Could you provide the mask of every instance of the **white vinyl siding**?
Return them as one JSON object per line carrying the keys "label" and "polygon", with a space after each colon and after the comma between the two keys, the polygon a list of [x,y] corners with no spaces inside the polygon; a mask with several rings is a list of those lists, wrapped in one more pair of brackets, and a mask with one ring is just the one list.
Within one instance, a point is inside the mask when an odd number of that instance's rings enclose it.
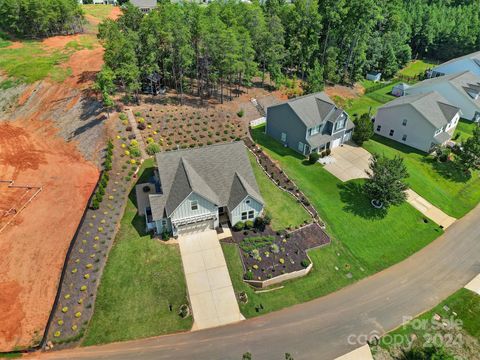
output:
{"label": "white vinyl siding", "polygon": [[[238,206],[229,213],[231,224],[234,225],[240,221],[252,220],[261,215],[264,206],[254,199],[249,196],[241,202]],[[242,219],[242,214],[246,215],[246,219]],[[249,215],[252,216],[249,219]]]}
{"label": "white vinyl siding", "polygon": [[[170,218],[173,221],[200,215],[214,214],[218,214],[218,208],[212,203],[200,196],[195,193],[192,193],[184,200],[172,214]],[[195,201],[197,205],[197,210],[191,210]]]}

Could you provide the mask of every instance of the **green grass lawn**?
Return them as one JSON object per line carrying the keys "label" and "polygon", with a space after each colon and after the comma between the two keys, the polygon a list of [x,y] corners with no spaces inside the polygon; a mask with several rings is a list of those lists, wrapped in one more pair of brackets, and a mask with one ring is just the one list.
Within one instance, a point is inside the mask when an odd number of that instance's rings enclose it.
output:
{"label": "green grass lawn", "polygon": [[460,135],[459,136],[456,141],[459,142],[468,138],[472,136],[474,128],[478,125],[472,122],[467,120],[461,119],[458,124],[456,128],[454,136]]}
{"label": "green grass lawn", "polygon": [[[441,335],[445,332],[435,329],[432,325],[432,320],[435,314],[439,315],[444,319],[459,321],[461,330],[476,339],[480,341],[480,296],[469,290],[465,289],[461,289],[427,312],[415,318],[415,321],[411,321],[391,332],[388,335],[381,338],[379,345],[386,349],[401,345],[391,341],[391,339],[410,339],[411,334],[415,334],[420,345],[422,345],[436,335]],[[445,333],[452,335],[454,339],[461,340],[456,333],[459,330],[452,330]],[[446,347],[448,348],[452,345],[449,337],[443,336],[436,339],[446,339]],[[478,354],[478,349],[473,348],[472,350]],[[450,310],[445,310],[443,306],[447,306]],[[453,311],[457,314],[455,317]]]}
{"label": "green grass lawn", "polygon": [[111,12],[113,7],[112,5],[92,4],[86,4],[81,6],[83,10],[86,15],[90,15],[96,18],[101,21],[102,21],[108,17]]}
{"label": "green grass lawn", "polygon": [[430,61],[426,60],[415,60],[408,63],[406,67],[399,71],[399,74],[405,76],[410,77],[414,77],[425,72],[427,70],[435,66],[436,64]]}
{"label": "green grass lawn", "polygon": [[[177,312],[180,306],[187,302],[187,290],[179,250],[176,245],[164,245],[143,232],[145,223],[143,218],[136,215],[137,210],[131,195],[121,222],[121,227],[109,256],[100,284],[95,305],[95,311],[87,330],[83,345],[92,345],[159,335],[172,332],[191,329],[192,323],[192,318],[181,319]],[[143,170],[147,169],[153,165],[153,160],[146,160],[143,166]],[[169,311],[169,304],[173,306],[173,311]]]}
{"label": "green grass lawn", "polygon": [[[404,259],[432,241],[443,232],[431,221],[425,223],[421,214],[408,204],[391,208],[387,215],[382,215],[373,210],[361,188],[363,180],[359,180],[343,183],[325,170],[320,164],[310,165],[299,155],[278,143],[263,133],[265,127],[258,127],[252,131],[254,139],[272,158],[278,161],[283,169],[304,192],[318,211],[323,220],[327,223],[327,230],[332,239],[332,245],[311,251],[309,255],[314,265],[311,273],[303,278],[284,283],[284,288],[265,293],[256,293],[242,281],[243,270],[236,245],[225,244],[223,247],[233,284],[236,292],[245,291],[249,297],[249,303],[239,305],[245,316],[249,317],[275,310],[324,295],[385,268]],[[264,309],[256,312],[261,303]],[[347,273],[351,273],[351,278],[346,277]]]}
{"label": "green grass lawn", "polygon": [[282,230],[290,226],[292,228],[303,223],[311,218],[304,208],[298,203],[294,197],[281,190],[271,181],[258,164],[255,159],[254,155],[248,152],[249,158],[262,196],[265,202],[265,206],[267,213],[271,216],[272,220],[271,225],[274,230]]}
{"label": "green grass lawn", "polygon": [[[399,155],[403,157],[410,176],[407,180],[408,184],[412,189],[430,202],[448,214],[454,217],[459,218],[463,216],[477,205],[480,200],[480,179],[477,172],[473,174],[471,178],[467,179],[459,173],[452,162],[444,163],[440,163],[427,156],[422,152],[394,141],[375,135],[372,139],[364,143],[363,147],[371,153],[377,153],[384,154],[390,157]],[[465,129],[464,123],[461,128]]]}

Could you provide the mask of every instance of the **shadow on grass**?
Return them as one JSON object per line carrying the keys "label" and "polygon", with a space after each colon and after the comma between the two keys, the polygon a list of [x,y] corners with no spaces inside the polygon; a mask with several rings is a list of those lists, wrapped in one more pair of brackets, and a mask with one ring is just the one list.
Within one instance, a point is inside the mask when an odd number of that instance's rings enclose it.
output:
{"label": "shadow on grass", "polygon": [[465,183],[469,181],[471,177],[471,173],[467,173],[463,171],[452,161],[440,162],[435,159],[430,157],[425,157],[422,161],[428,164],[439,174],[443,177],[449,180],[456,182]]}
{"label": "shadow on grass", "polygon": [[405,154],[416,154],[421,156],[424,157],[428,156],[428,154],[424,152],[409,146],[402,144],[399,143],[393,140],[389,139],[386,138],[377,134],[374,134],[372,138],[374,141],[394,149]]}
{"label": "shadow on grass", "polygon": [[348,182],[337,185],[340,191],[340,198],[345,205],[342,210],[369,220],[379,220],[384,218],[387,214],[387,210],[383,208],[381,209],[377,209],[372,206],[369,199],[366,196],[362,184],[355,182]]}
{"label": "shadow on grass", "polygon": [[289,156],[303,161],[305,158],[304,156],[298,153],[287,147],[285,147],[279,142],[265,133],[265,125],[251,129],[251,134],[253,139],[256,143],[262,147],[266,148],[271,151],[282,157]]}

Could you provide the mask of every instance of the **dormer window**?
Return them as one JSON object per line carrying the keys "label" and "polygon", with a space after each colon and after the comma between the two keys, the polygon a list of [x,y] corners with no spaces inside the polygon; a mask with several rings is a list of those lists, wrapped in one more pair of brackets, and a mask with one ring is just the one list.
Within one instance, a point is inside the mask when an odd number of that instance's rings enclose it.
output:
{"label": "dormer window", "polygon": [[246,204],[250,204],[250,200],[248,198],[245,202]]}

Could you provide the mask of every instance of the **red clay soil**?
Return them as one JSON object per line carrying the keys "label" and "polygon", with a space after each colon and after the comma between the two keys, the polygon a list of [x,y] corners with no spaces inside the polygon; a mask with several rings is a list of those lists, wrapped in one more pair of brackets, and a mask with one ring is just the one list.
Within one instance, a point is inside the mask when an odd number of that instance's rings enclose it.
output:
{"label": "red clay soil", "polygon": [[13,221],[0,235],[0,352],[35,345],[42,336],[56,293],[59,279],[66,253],[99,174],[97,168],[83,159],[76,149],[74,143],[67,143],[56,135],[56,131],[48,122],[31,120],[0,123],[0,172],[2,179],[15,181],[16,185],[25,184],[44,187],[42,191]]}
{"label": "red clay soil", "polygon": [[325,88],[325,91],[329,97],[339,96],[340,97],[344,99],[349,99],[356,98],[362,95],[364,91],[363,87],[359,84],[355,84],[353,87],[345,86],[341,85],[329,86]]}

